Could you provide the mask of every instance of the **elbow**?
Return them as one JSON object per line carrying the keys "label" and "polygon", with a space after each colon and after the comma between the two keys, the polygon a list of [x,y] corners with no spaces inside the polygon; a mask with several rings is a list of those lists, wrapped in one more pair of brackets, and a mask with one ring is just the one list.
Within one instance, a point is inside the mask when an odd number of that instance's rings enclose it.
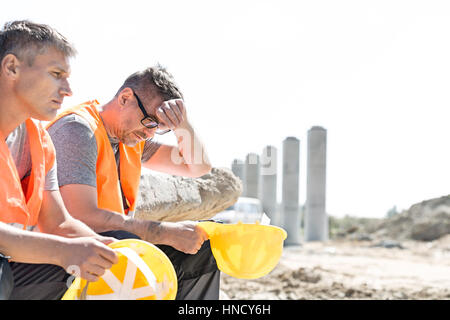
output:
{"label": "elbow", "polygon": [[198,178],[202,176],[210,173],[212,168],[211,164],[207,163],[205,164],[200,165],[202,166],[196,166],[195,168],[191,168],[190,173],[190,177],[194,178]]}
{"label": "elbow", "polygon": [[209,174],[211,172],[212,168],[211,164],[208,163],[203,166],[203,170],[200,176],[202,176],[206,174]]}

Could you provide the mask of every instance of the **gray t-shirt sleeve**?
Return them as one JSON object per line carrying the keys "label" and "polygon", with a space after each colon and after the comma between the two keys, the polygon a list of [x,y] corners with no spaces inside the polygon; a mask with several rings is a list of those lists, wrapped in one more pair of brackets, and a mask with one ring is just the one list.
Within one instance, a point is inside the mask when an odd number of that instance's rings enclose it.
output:
{"label": "gray t-shirt sleeve", "polygon": [[44,190],[51,191],[55,191],[59,190],[59,188],[57,176],[57,163],[55,160],[54,164],[51,169],[47,172],[45,181]]}
{"label": "gray t-shirt sleeve", "polygon": [[150,159],[156,152],[159,148],[160,148],[161,144],[155,141],[151,140],[147,140],[144,146],[143,153],[141,158],[141,162],[144,163]]}
{"label": "gray t-shirt sleeve", "polygon": [[96,173],[97,151],[97,145],[93,131],[90,127],[86,120],[75,114],[71,114],[62,118],[53,124],[48,130],[56,149],[57,169],[57,178],[60,186],[71,184],[82,184],[96,187]]}

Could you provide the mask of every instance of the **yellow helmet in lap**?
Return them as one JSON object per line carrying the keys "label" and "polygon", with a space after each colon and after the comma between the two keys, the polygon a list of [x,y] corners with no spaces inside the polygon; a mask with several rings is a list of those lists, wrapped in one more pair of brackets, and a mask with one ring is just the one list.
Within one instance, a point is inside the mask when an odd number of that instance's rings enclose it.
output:
{"label": "yellow helmet in lap", "polygon": [[145,241],[133,239],[128,239],[115,242],[109,245],[118,255],[118,263],[112,266],[98,281],[89,283],[85,280],[77,277],[63,297],[62,300],[109,300],[113,299],[118,300],[171,300],[175,299],[177,291],[177,279],[174,267],[165,253],[155,246]]}

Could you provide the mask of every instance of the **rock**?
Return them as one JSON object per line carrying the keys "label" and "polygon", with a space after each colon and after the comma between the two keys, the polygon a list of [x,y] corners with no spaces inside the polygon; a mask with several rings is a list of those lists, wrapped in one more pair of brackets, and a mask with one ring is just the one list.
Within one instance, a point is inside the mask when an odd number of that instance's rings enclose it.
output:
{"label": "rock", "polygon": [[235,203],[242,192],[242,181],[237,177],[228,168],[212,168],[210,173],[198,178],[189,178],[170,175],[152,171],[147,172],[142,174],[140,188],[136,208],[135,217],[139,219],[163,221],[204,220],[212,217]]}
{"label": "rock", "polygon": [[359,227],[358,229],[358,226],[352,226],[345,231],[347,234],[351,234],[357,231],[358,231]]}
{"label": "rock", "polygon": [[345,297],[349,298],[350,297],[356,292],[356,290],[352,288],[348,288],[350,289],[347,289],[345,293]]}
{"label": "rock", "polygon": [[358,233],[348,237],[352,240],[361,241],[372,241],[373,239],[373,238],[370,234],[362,233]]}
{"label": "rock", "polygon": [[373,245],[370,246],[373,247],[381,247],[391,249],[391,248],[395,248],[404,249],[404,248],[401,243],[396,241],[390,240],[383,240]]}

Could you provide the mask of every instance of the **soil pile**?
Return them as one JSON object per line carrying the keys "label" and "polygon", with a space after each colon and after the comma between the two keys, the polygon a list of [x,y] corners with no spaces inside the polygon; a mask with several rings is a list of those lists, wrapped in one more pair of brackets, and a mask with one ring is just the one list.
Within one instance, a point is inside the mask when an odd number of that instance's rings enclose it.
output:
{"label": "soil pile", "polygon": [[316,242],[309,242],[297,247],[285,247],[282,258],[276,268],[266,276],[255,280],[236,279],[225,274],[221,275],[221,288],[223,292],[222,299],[251,300],[307,299],[311,300],[320,299],[356,299],[371,300],[392,299],[396,300],[403,299],[450,299],[450,235],[431,242],[408,241],[403,244],[403,249],[396,247],[390,248],[374,246],[372,241],[365,241],[334,240],[322,243]]}
{"label": "soil pile", "polygon": [[236,279],[222,273],[221,291],[223,299],[266,299],[270,300],[285,299],[367,299],[375,300],[388,299],[432,299],[450,299],[450,195],[421,202],[402,212],[385,219],[356,218],[352,217],[338,218],[330,217],[330,240],[326,242],[304,242],[301,246],[284,248],[283,256],[275,269],[263,278],[252,280]]}
{"label": "soil pile", "polygon": [[400,240],[411,239],[415,240],[428,241],[435,240],[450,233],[450,196],[445,196],[439,198],[428,200],[415,204],[408,209],[381,222],[379,226],[373,231],[373,236],[378,237],[388,237]]}
{"label": "soil pile", "polygon": [[432,241],[450,234],[450,196],[443,196],[443,197],[427,200],[413,205],[407,210],[405,210],[388,218],[382,219],[357,218],[348,216],[338,219],[330,216],[330,238],[335,239],[368,240],[376,240],[386,242],[413,240],[426,241]]}

